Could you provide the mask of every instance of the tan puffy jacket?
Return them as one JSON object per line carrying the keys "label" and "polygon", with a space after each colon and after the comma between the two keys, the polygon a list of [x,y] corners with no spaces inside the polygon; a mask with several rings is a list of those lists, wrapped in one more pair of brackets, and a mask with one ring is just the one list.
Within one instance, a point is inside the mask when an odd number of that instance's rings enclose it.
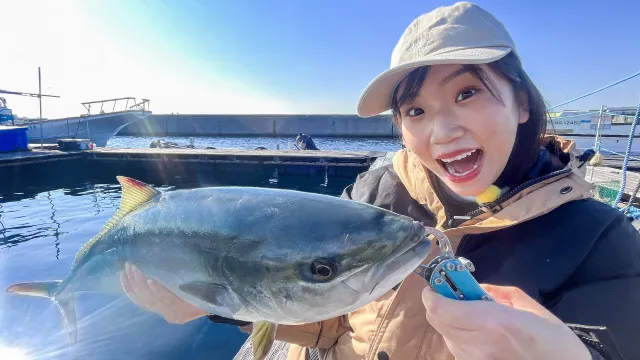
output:
{"label": "tan puffy jacket", "polygon": [[[275,339],[291,343],[288,360],[308,359],[307,347],[319,348],[320,359],[341,360],[359,359],[378,360],[377,354],[383,350],[391,359],[415,359],[438,360],[453,359],[440,334],[435,331],[426,320],[421,294],[427,283],[417,275],[412,274],[394,291],[390,291],[384,296],[360,309],[340,317],[317,323],[295,326],[279,326]],[[584,169],[578,169],[574,142],[548,136],[547,140],[559,140],[562,151],[573,154],[567,167],[574,171],[550,178],[527,188],[501,205],[501,210],[496,213],[489,211],[452,229],[444,230],[456,250],[462,235],[489,232],[518,224],[546,213],[569,201],[590,197],[592,186],[584,178]],[[441,230],[445,217],[442,204],[431,187],[425,171],[419,160],[408,150],[397,152],[393,160],[393,167],[413,199],[425,205],[438,217],[438,226]],[[561,189],[572,187],[572,192],[564,194]],[[428,263],[438,252],[434,252],[424,262]]]}

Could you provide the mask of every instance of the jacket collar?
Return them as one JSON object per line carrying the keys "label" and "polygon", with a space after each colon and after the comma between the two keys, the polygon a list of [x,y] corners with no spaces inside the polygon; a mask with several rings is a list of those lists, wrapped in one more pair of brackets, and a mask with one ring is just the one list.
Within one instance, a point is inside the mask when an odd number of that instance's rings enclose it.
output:
{"label": "jacket collar", "polygon": [[[452,201],[444,191],[438,191],[437,181],[414,154],[406,148],[394,154],[393,167],[411,196],[421,204],[429,208],[436,216],[438,220],[437,227],[441,229],[451,229],[456,233],[479,233],[508,227],[539,216],[546,213],[567,202],[592,196],[592,185],[584,179],[586,168],[578,158],[581,153],[577,150],[574,142],[557,136],[544,136],[543,145],[556,145],[558,152],[541,152],[541,156],[533,167],[528,178],[522,183],[506,192],[495,202],[481,205],[475,210],[467,214],[452,214],[446,204]],[[551,161],[557,164],[563,159],[561,166],[549,166]],[[548,160],[543,159],[548,155]]]}

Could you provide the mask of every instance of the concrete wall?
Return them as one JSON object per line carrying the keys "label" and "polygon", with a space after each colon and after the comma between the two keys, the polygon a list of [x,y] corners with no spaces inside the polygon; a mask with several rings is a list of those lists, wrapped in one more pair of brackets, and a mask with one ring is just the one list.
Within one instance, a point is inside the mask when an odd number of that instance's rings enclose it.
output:
{"label": "concrete wall", "polygon": [[145,120],[130,124],[121,130],[117,135],[144,136],[295,136],[299,133],[306,133],[312,136],[376,137],[398,137],[398,132],[389,115],[383,115],[370,118],[361,118],[356,115],[181,115],[161,114],[151,116]]}

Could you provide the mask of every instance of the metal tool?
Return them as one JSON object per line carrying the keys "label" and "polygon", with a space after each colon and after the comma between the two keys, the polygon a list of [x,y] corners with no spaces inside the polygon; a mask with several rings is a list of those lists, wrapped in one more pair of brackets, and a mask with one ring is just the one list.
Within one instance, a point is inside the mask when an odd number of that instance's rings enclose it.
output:
{"label": "metal tool", "polygon": [[479,285],[471,273],[475,270],[471,261],[462,257],[456,257],[453,252],[450,242],[444,233],[434,228],[427,228],[428,235],[433,235],[440,250],[440,254],[427,265],[420,265],[414,272],[424,278],[428,283],[430,287],[440,294],[448,298],[466,301],[483,300],[494,301]]}

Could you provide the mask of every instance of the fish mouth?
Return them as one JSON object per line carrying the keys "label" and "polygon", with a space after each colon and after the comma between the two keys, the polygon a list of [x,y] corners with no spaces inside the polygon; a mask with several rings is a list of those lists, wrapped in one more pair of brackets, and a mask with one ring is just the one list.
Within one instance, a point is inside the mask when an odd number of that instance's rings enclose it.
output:
{"label": "fish mouth", "polygon": [[384,258],[380,260],[370,267],[359,272],[342,281],[347,286],[357,293],[367,294],[371,294],[375,291],[382,288],[387,288],[391,289],[409,275],[427,256],[431,249],[431,242],[427,236],[426,228],[420,222],[414,221],[412,225],[412,232],[402,241]]}

